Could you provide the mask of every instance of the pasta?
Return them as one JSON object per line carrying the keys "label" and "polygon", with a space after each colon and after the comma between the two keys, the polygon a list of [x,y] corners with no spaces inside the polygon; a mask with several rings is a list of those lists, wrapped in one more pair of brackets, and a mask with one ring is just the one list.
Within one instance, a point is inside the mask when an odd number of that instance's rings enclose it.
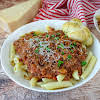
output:
{"label": "pasta", "polygon": [[17,72],[19,72],[21,69],[22,64],[20,63],[16,63],[14,67],[14,71]]}
{"label": "pasta", "polygon": [[35,78],[35,77],[31,79],[29,83],[30,83],[31,87],[37,86],[36,85],[36,84],[38,80],[38,78]]}
{"label": "pasta", "polygon": [[36,85],[41,87],[41,85],[45,84],[43,83],[45,82],[37,82]]}
{"label": "pasta", "polygon": [[53,79],[43,78],[42,77],[42,81],[45,83],[52,82],[55,81]]}
{"label": "pasta", "polygon": [[[33,77],[30,81],[29,84],[30,82],[31,87],[38,86],[42,87],[42,88],[50,90],[62,88],[67,87],[69,87],[74,85],[79,82],[76,80],[80,80],[80,78],[78,74],[78,70],[75,70],[72,75],[74,79],[70,79],[69,81],[63,81],[65,76],[66,75],[60,74],[57,76],[57,81],[53,80],[54,79],[42,78],[42,82],[38,82],[38,78]],[[23,63],[19,61],[19,56],[15,55],[15,50],[13,45],[11,45],[10,61],[13,61],[15,65],[14,66],[14,72],[22,76],[26,76],[27,78],[25,79],[29,79],[28,76],[27,71],[26,73],[27,67],[27,65],[23,65]],[[84,66],[83,67],[82,69],[83,73],[81,76],[81,79],[84,79],[89,75],[93,68],[96,62],[96,56],[95,58],[90,50],[88,54],[88,55],[85,61],[88,63]]]}
{"label": "pasta", "polygon": [[17,75],[24,77],[28,77],[28,75],[26,71],[24,71],[28,68],[27,67],[26,65],[23,65],[23,63],[19,61],[19,57],[16,55],[15,54],[14,61],[15,65],[14,68],[14,72],[18,74]]}
{"label": "pasta", "polygon": [[95,58],[97,57],[93,56],[92,57],[88,65],[87,66],[87,67],[81,76],[81,79],[85,79],[91,72],[95,64],[97,59]]}
{"label": "pasta", "polygon": [[15,49],[13,44],[11,44],[10,53],[10,61],[13,66],[15,64],[13,63],[14,61],[15,53]]}
{"label": "pasta", "polygon": [[78,84],[78,81],[72,78],[71,80],[70,78],[70,81],[74,86],[77,82]]}
{"label": "pasta", "polygon": [[63,80],[65,76],[65,75],[60,74],[60,75],[57,76],[57,81],[59,82],[63,81]]}
{"label": "pasta", "polygon": [[[42,89],[52,90],[62,88],[66,88],[72,86],[76,84],[82,79],[86,79],[93,69],[94,66],[96,62],[96,58],[91,51],[87,52],[89,53],[87,54],[86,46],[79,42],[72,40],[68,39],[68,36],[66,39],[66,35],[60,30],[55,31],[54,28],[52,28],[48,26],[47,29],[50,34],[43,33],[43,37],[41,36],[38,38],[37,34],[38,35],[42,34],[42,32],[38,31],[32,31],[31,33],[27,34],[26,33],[26,37],[22,36],[20,40],[22,44],[23,45],[18,44],[19,41],[15,42],[11,45],[10,54],[10,61],[12,65],[13,67],[14,65],[14,72],[19,75],[30,81],[29,82],[30,86],[33,87],[38,86],[44,88]],[[34,40],[32,36],[36,36]],[[76,57],[77,53],[79,56]],[[50,37],[50,41],[47,41],[49,39]],[[61,43],[59,42],[61,39]],[[45,38],[44,35],[44,34],[45,34]],[[53,41],[54,43],[51,42]],[[45,55],[45,60],[44,58]],[[61,34],[62,32],[62,36]],[[64,42],[63,40],[64,38]]]}
{"label": "pasta", "polygon": [[91,51],[90,50],[86,59],[87,64],[83,67],[82,68],[82,72],[84,72],[87,66],[91,59],[93,55]]}
{"label": "pasta", "polygon": [[15,65],[16,64],[19,63],[19,57],[15,55],[14,60]]}
{"label": "pasta", "polygon": [[63,81],[61,82],[50,82],[46,84],[41,85],[42,88],[50,90],[62,88],[67,87],[73,86],[71,82],[69,81]]}
{"label": "pasta", "polygon": [[23,65],[20,67],[24,70],[27,70],[27,65]]}
{"label": "pasta", "polygon": [[75,80],[79,80],[78,70],[75,70],[72,75]]}

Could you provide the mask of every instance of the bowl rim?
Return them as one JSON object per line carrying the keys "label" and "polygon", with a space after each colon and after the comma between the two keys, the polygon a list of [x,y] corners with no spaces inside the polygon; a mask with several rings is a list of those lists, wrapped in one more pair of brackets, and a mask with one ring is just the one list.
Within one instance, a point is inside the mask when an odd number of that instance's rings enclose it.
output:
{"label": "bowl rim", "polygon": [[[31,23],[35,23],[33,22],[30,23],[25,25],[19,28],[13,32],[13,34],[10,34],[6,40],[4,42],[2,47],[1,48],[1,65],[4,71],[11,80],[12,80],[19,85],[30,90],[33,90],[39,92],[45,92],[49,93],[62,92],[74,89],[81,86],[86,83],[94,77],[99,70],[100,69],[100,66],[99,69],[97,69],[94,73],[92,77],[91,76],[88,78],[82,81],[80,84],[72,86],[72,87],[65,88],[61,89],[53,90],[47,90],[35,89],[33,86],[33,88],[26,86],[21,83],[20,83],[15,79],[13,77],[12,78],[10,74],[8,74],[8,71],[7,73],[4,66],[4,62],[2,58],[3,54],[3,49],[5,49],[6,42],[8,41],[9,37],[10,37],[14,36],[12,35],[15,34],[15,32],[20,30],[20,28],[25,28],[23,27],[33,24]],[[40,20],[40,22],[51,21],[55,21],[53,22],[58,21],[64,21],[62,20]],[[96,38],[96,39],[100,44],[99,40],[92,34],[94,38]],[[37,20],[36,22],[38,22]],[[65,20],[64,22],[66,22]]]}
{"label": "bowl rim", "polygon": [[100,29],[99,29],[96,17],[98,15],[100,15],[99,12],[100,14],[100,9],[96,10],[96,11],[93,17],[93,19],[94,25],[98,32],[100,33]]}

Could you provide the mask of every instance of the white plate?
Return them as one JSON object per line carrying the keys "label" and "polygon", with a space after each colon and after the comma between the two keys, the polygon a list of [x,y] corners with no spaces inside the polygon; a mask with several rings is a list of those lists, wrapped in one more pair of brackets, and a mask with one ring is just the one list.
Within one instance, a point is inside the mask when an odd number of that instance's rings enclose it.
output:
{"label": "white plate", "polygon": [[93,18],[94,24],[98,32],[100,33],[100,28],[99,30],[98,23],[96,17],[97,16],[99,15],[100,17],[100,9],[98,9],[95,13]]}
{"label": "white plate", "polygon": [[87,82],[92,78],[94,77],[94,76],[100,68],[100,44],[98,40],[97,40],[95,36],[93,36],[94,38],[94,43],[91,48],[91,49],[93,53],[97,58],[98,59],[96,64],[92,72],[88,77],[88,78],[82,81],[81,81],[77,84],[72,87],[62,89],[54,90],[45,90],[41,88],[37,87],[31,88],[29,84],[29,81],[26,80],[22,78],[15,75],[12,67],[10,64],[9,59],[9,52],[11,43],[13,43],[13,41],[17,40],[21,35],[32,31],[35,30],[46,31],[46,26],[48,25],[55,28],[56,29],[60,29],[62,28],[62,24],[67,21],[57,20],[43,20],[41,21],[33,22],[29,24],[25,25],[22,27],[18,29],[14,32],[12,33],[14,34],[9,35],[9,37],[5,40],[3,45],[1,49],[1,64],[4,70],[9,77],[14,81],[21,86],[22,86],[31,90],[33,90],[41,92],[58,92],[70,90],[80,86]]}

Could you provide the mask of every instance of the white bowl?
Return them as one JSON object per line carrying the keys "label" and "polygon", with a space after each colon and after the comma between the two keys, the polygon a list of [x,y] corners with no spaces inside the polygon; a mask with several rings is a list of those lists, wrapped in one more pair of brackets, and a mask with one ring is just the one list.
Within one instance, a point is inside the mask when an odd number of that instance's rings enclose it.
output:
{"label": "white bowl", "polygon": [[17,40],[21,35],[32,31],[35,30],[46,31],[46,26],[48,25],[55,28],[56,29],[61,29],[62,25],[67,21],[57,20],[43,20],[41,21],[33,22],[29,24],[25,25],[22,27],[18,29],[14,32],[12,33],[14,34],[9,35],[7,39],[5,40],[3,45],[1,49],[1,64],[5,72],[9,77],[10,78],[15,82],[21,86],[27,88],[31,90],[34,90],[40,92],[58,92],[70,90],[80,86],[84,84],[90,80],[90,79],[94,77],[94,76],[100,68],[100,44],[96,37],[93,34],[94,39],[94,43],[91,48],[90,48],[93,53],[97,58],[97,62],[93,70],[89,76],[85,80],[81,81],[75,85],[71,87],[67,88],[60,89],[56,90],[45,90],[41,88],[37,87],[32,88],[31,86],[30,88],[29,81],[15,75],[12,67],[10,64],[9,59],[9,52],[11,43],[13,43],[13,41]]}
{"label": "white bowl", "polygon": [[95,13],[93,18],[94,24],[98,32],[100,33],[100,28],[99,30],[98,23],[96,17],[97,16],[99,15],[100,17],[100,9],[98,9]]}

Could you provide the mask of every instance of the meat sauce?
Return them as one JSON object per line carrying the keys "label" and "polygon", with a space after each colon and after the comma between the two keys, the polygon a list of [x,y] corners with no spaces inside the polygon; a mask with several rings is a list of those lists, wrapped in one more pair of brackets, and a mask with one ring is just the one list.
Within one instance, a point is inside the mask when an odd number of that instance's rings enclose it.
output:
{"label": "meat sauce", "polygon": [[40,79],[43,78],[47,78],[56,80],[56,76],[60,74],[64,74],[65,75],[65,79],[63,80],[70,80],[68,79],[72,78],[72,73],[76,70],[78,70],[79,75],[83,74],[82,73],[82,62],[86,59],[87,55],[87,53],[86,48],[83,48],[81,43],[77,41],[69,39],[63,32],[62,30],[54,30],[52,27],[52,30],[41,34],[42,35],[37,35],[34,31],[24,35],[25,36],[20,37],[20,39],[16,40],[14,43],[16,54],[18,54],[20,56],[20,60],[26,65],[27,65],[28,69],[27,71],[32,74],[32,77],[36,77]]}

